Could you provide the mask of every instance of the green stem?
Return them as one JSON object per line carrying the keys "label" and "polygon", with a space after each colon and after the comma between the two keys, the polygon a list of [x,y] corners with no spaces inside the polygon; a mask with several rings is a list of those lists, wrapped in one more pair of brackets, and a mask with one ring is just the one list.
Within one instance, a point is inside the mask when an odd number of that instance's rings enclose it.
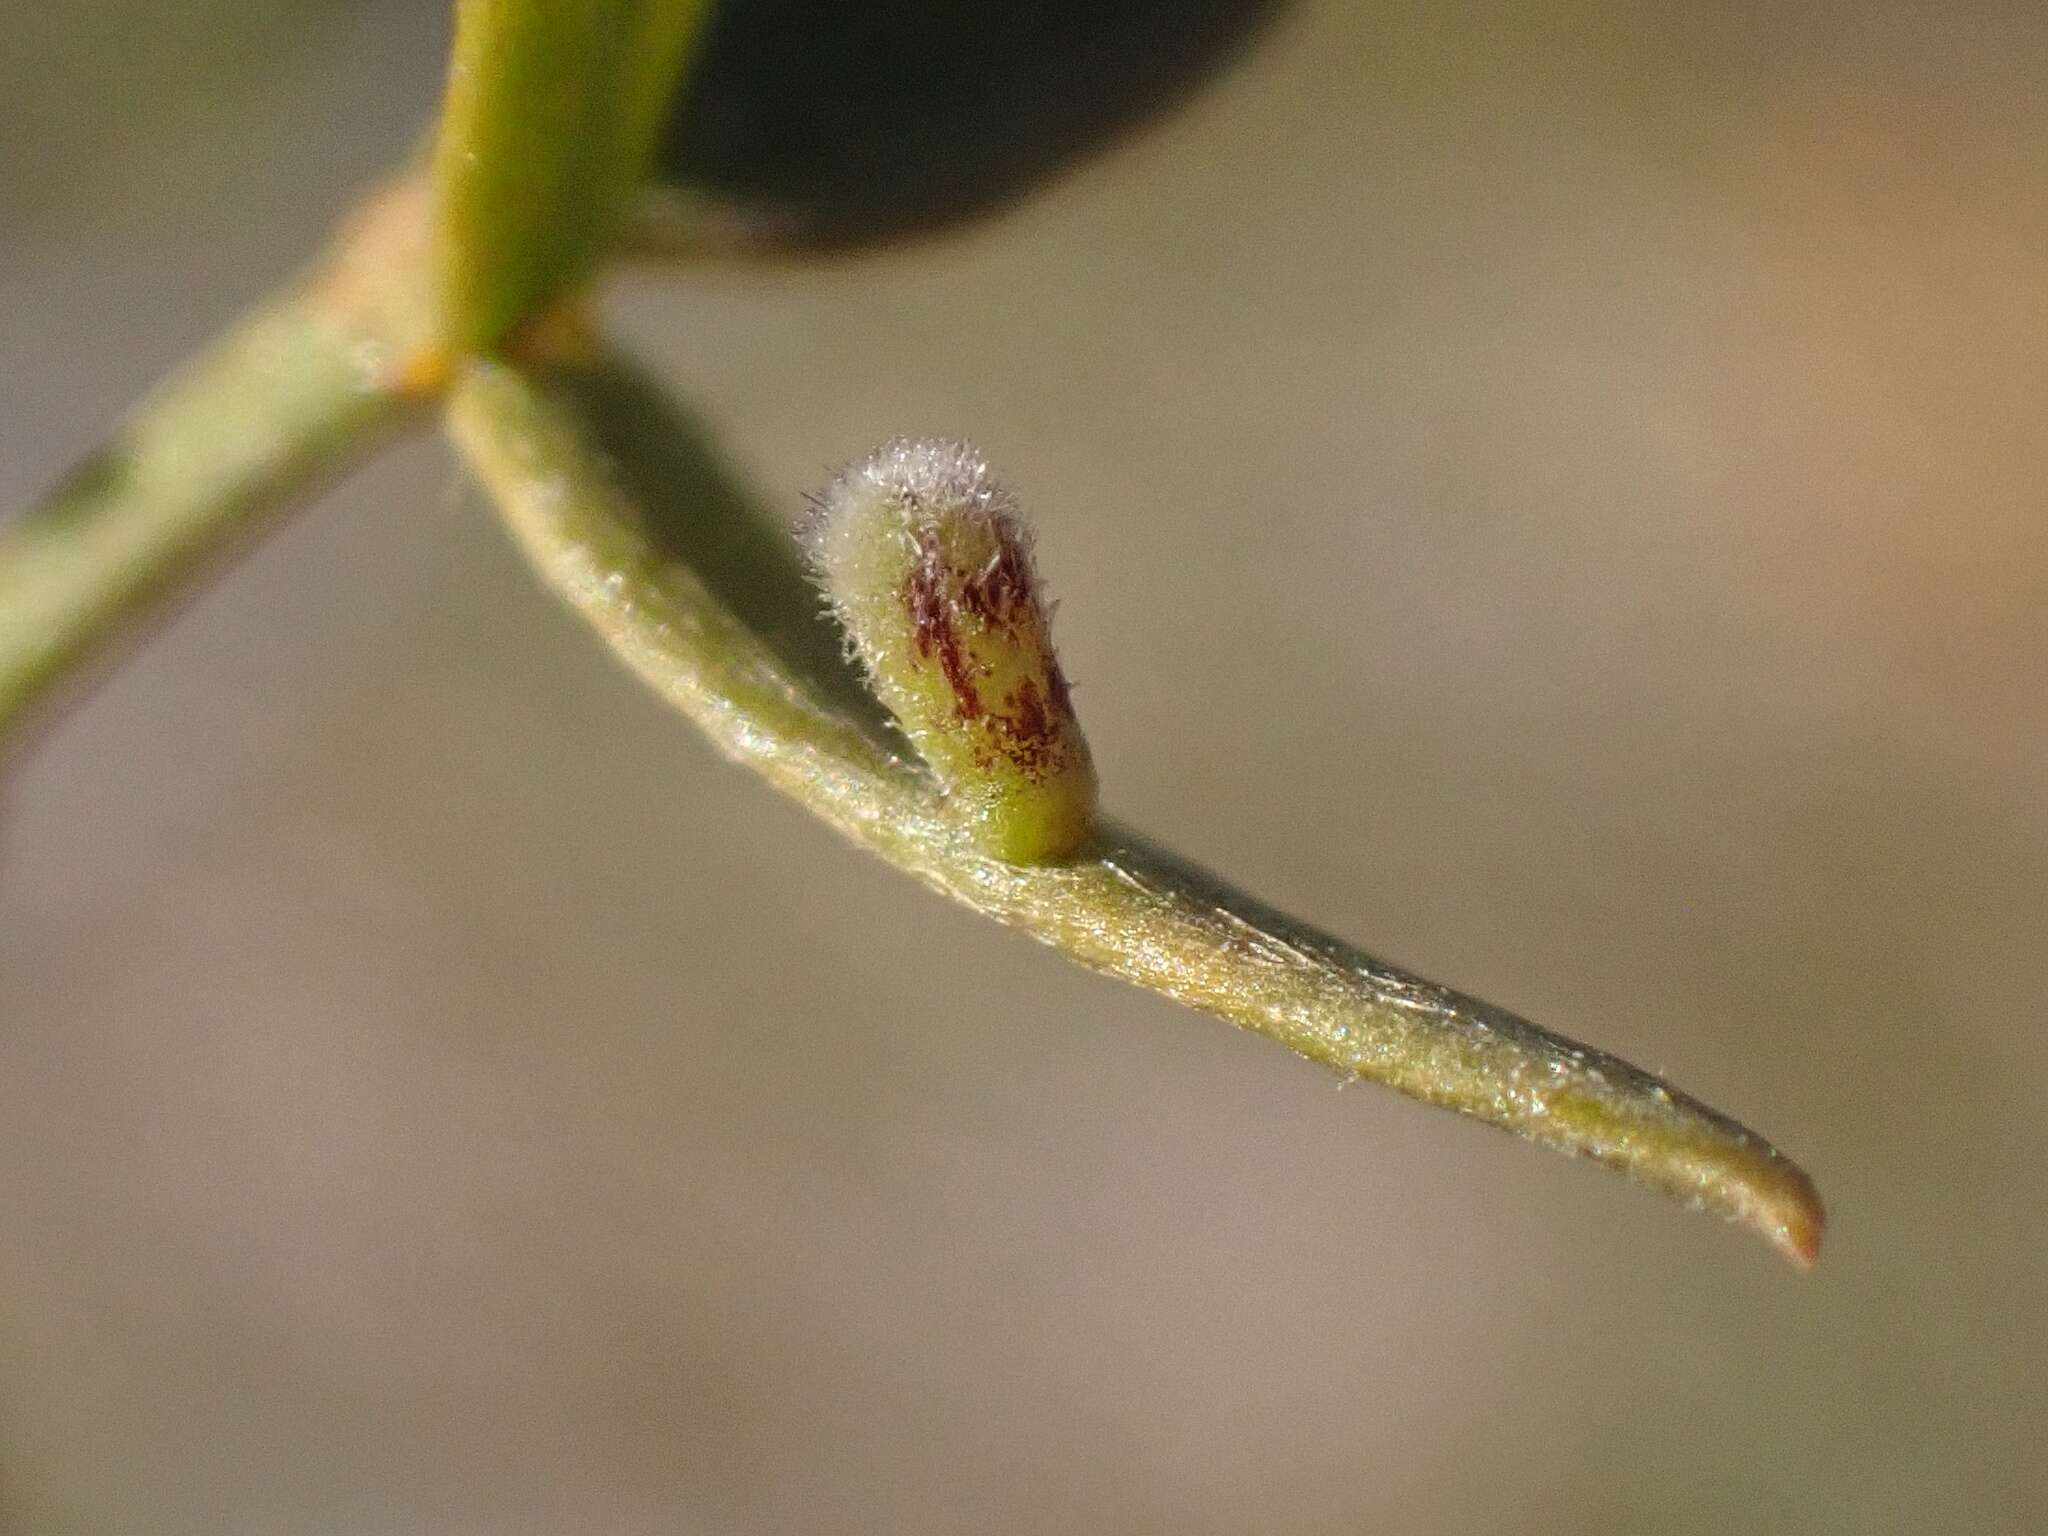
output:
{"label": "green stem", "polygon": [[0,730],[8,726],[58,679],[90,659],[264,515],[283,509],[393,418],[444,369],[426,343],[431,315],[426,272],[428,189],[420,178],[404,178],[377,190],[351,215],[312,274],[245,318],[158,388],[106,444],[73,470],[42,502],[0,532]]}
{"label": "green stem", "polygon": [[399,396],[373,381],[361,340],[333,322],[310,289],[252,314],[148,398],[110,441],[74,469],[40,504],[0,532],[0,729],[8,725],[54,681],[85,661],[262,515],[299,493],[394,412]]}
{"label": "green stem", "polygon": [[433,169],[439,203],[438,274],[441,340],[452,353],[494,349],[522,324],[581,283],[608,249],[644,176],[669,101],[708,8],[708,0],[458,0],[455,38]]}
{"label": "green stem", "polygon": [[848,690],[814,631],[815,599],[784,540],[763,539],[691,433],[629,369],[614,361],[543,377],[492,363],[468,368],[450,396],[450,429],[541,578],[598,630],[625,663],[733,758],[753,768],[851,838],[972,909],[1028,932],[1086,965],[1267,1035],[1350,1078],[1364,1078],[1623,1172],[1680,1200],[1750,1226],[1801,1266],[1816,1257],[1825,1218],[1810,1179],[1759,1136],[1627,1063],[1547,1032],[1500,1009],[1407,974],[1270,909],[1124,829],[1108,824],[1077,860],[1060,865],[1013,865],[978,854],[944,811],[929,776],[891,748],[866,711],[844,707]]}

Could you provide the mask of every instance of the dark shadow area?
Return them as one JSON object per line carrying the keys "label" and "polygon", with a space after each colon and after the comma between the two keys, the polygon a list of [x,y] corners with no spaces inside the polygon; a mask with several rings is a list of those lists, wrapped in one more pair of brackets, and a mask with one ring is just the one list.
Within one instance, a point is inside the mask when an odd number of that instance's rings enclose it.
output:
{"label": "dark shadow area", "polygon": [[856,5],[818,0],[754,0],[720,7],[666,136],[662,171],[672,183],[730,201],[792,245],[834,248],[914,234],[1005,205],[1166,107],[1229,60],[1280,9],[1279,0],[1061,0],[1008,4],[971,0],[886,0]]}

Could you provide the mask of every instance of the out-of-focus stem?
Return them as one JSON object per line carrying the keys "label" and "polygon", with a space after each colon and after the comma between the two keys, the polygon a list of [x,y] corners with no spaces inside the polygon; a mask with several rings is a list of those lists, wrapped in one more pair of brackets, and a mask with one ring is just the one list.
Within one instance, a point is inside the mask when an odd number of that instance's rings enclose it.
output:
{"label": "out-of-focus stem", "polygon": [[267,515],[283,509],[399,414],[413,393],[414,342],[424,311],[424,278],[415,231],[422,204],[406,187],[379,197],[347,229],[334,256],[314,277],[250,314],[146,397],[110,440],[77,465],[39,504],[0,529],[0,729],[11,723],[56,681],[99,653]]}

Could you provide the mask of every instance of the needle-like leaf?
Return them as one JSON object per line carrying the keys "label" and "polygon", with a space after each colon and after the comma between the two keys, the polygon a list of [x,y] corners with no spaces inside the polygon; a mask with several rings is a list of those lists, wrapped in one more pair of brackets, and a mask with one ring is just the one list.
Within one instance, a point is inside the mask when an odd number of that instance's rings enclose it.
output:
{"label": "needle-like leaf", "polygon": [[815,619],[815,598],[787,541],[766,533],[720,474],[697,436],[632,369],[610,358],[544,374],[495,363],[474,364],[455,382],[450,429],[541,578],[596,629],[625,663],[733,758],[753,768],[841,831],[955,900],[1057,947],[1082,963],[1264,1034],[1350,1078],[1366,1078],[1569,1153],[1590,1157],[1685,1202],[1750,1226],[1802,1267],[1816,1258],[1825,1217],[1810,1179],[1759,1136],[1628,1063],[1547,1032],[1503,1010],[1410,975],[1270,909],[1123,828],[1107,823],[1074,861],[1042,865],[1008,863],[976,850],[923,768],[896,752]]}

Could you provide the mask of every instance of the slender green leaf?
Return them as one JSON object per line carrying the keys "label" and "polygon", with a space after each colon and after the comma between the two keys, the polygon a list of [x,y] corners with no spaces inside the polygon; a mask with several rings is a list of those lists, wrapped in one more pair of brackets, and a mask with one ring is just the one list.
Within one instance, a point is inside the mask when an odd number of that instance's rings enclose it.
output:
{"label": "slender green leaf", "polygon": [[1410,975],[1262,905],[1128,830],[1107,823],[1078,859],[1059,865],[1015,865],[981,854],[947,813],[929,775],[895,749],[815,619],[815,598],[786,540],[768,537],[692,431],[632,369],[614,361],[542,376],[499,364],[478,363],[457,380],[449,407],[452,432],[543,581],[588,621],[632,670],[737,760],[755,769],[843,833],[966,906],[1054,945],[1082,963],[1271,1037],[1312,1060],[1620,1170],[1671,1196],[1750,1226],[1801,1266],[1816,1257],[1825,1218],[1810,1179],[1762,1138],[1641,1070],[1479,1001]]}

